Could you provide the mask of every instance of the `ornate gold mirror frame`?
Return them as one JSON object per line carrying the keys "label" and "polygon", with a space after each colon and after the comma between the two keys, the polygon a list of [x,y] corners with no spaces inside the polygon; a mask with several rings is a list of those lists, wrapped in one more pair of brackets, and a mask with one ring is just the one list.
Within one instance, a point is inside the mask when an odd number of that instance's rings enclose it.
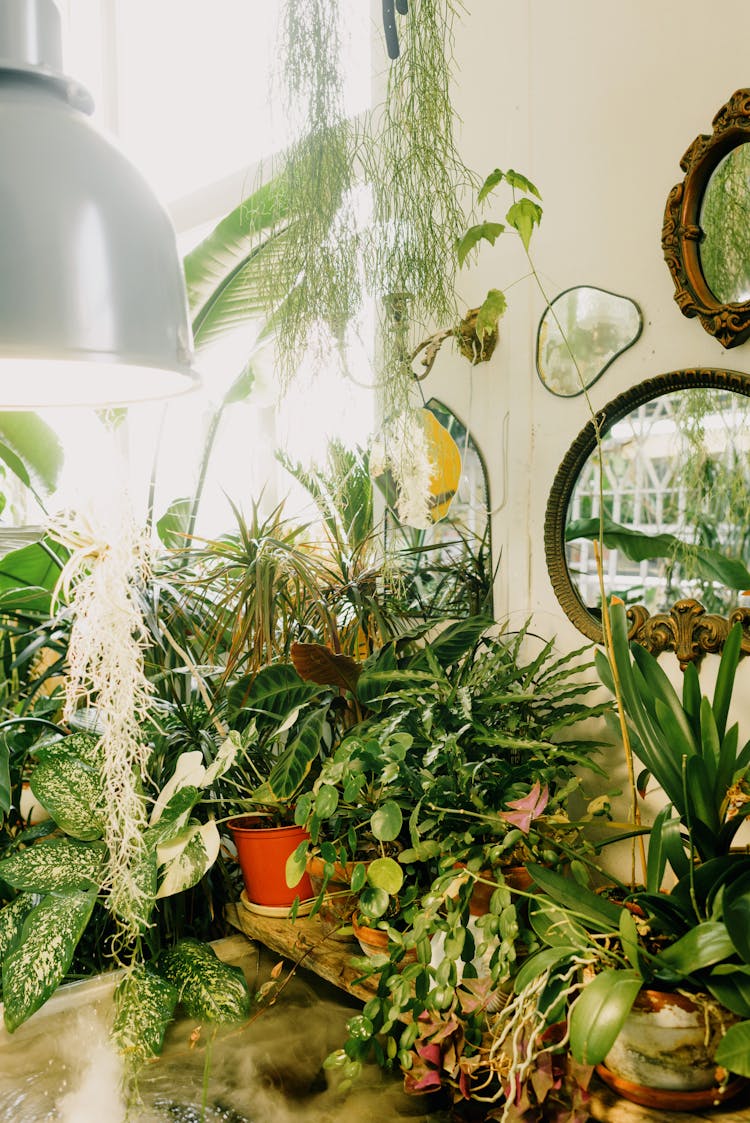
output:
{"label": "ornate gold mirror frame", "polygon": [[[567,616],[584,635],[598,643],[603,643],[600,609],[593,610],[584,603],[569,570],[566,555],[566,529],[572,494],[582,470],[597,448],[596,427],[592,419],[577,436],[560,465],[551,488],[545,516],[544,537],[547,566],[555,594]],[[735,607],[726,616],[708,612],[696,599],[677,600],[668,610],[651,615],[643,604],[630,605],[627,610],[630,625],[630,636],[656,654],[665,651],[674,651],[683,667],[689,662],[698,661],[706,652],[720,652],[731,625],[739,619],[743,627],[742,651],[750,654],[750,608]],[[750,375],[735,371],[700,368],[671,372],[648,379],[621,394],[597,414],[597,424],[603,437],[613,426],[639,407],[673,391],[695,386],[734,392],[750,398]]]}
{"label": "ornate gold mirror frame", "polygon": [[676,289],[675,300],[685,316],[698,318],[706,331],[717,338],[726,349],[743,342],[750,334],[750,299],[725,304],[710,289],[701,260],[701,244],[706,235],[701,225],[701,209],[709,182],[720,162],[739,146],[750,142],[750,89],[739,89],[713,118],[713,134],[698,135],[679,162],[686,177],[671,190],[667,202],[662,233],[662,248]]}

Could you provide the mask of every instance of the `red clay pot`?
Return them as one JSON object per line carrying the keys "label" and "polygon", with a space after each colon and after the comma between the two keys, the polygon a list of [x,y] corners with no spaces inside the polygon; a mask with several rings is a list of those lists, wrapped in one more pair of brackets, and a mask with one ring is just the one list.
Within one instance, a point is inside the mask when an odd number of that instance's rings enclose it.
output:
{"label": "red clay pot", "polygon": [[230,820],[227,824],[235,843],[248,899],[258,905],[281,908],[291,906],[298,895],[302,902],[314,896],[309,878],[306,873],[295,887],[288,886],[286,880],[286,861],[301,842],[309,840],[309,833],[303,828],[295,825],[279,827],[264,826],[263,821],[246,816]]}

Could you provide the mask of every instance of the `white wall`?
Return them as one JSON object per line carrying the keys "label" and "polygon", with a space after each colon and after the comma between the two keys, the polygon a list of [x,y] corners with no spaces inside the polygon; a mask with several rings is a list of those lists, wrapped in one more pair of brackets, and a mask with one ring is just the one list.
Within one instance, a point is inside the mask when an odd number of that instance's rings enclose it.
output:
{"label": "white wall", "polygon": [[[743,0],[725,0],[713,10],[695,0],[470,0],[456,35],[457,86],[454,103],[462,120],[461,143],[466,163],[484,177],[495,166],[523,171],[541,189],[545,216],[532,241],[532,255],[550,297],[576,284],[591,284],[633,298],[642,310],[644,326],[640,339],[612,365],[590,391],[595,409],[643,379],[670,370],[699,366],[725,367],[750,372],[750,342],[726,352],[697,322],[683,317],[673,300],[674,287],[661,250],[661,230],[667,193],[683,176],[678,161],[698,133],[710,133],[713,115],[737,88],[750,85],[750,6]],[[540,383],[534,365],[535,333],[544,302],[532,280],[523,280],[508,291],[509,310],[501,324],[501,340],[493,360],[470,373],[467,363],[447,348],[423,388],[444,400],[469,424],[486,456],[491,476],[495,557],[501,555],[496,591],[496,615],[518,622],[533,614],[536,628],[566,648],[579,647],[584,639],[564,616],[550,585],[544,557],[543,528],[548,493],[560,460],[589,417],[585,399],[553,397]],[[527,272],[519,248],[501,237],[494,248],[485,246],[464,290],[467,306],[479,302],[489,286],[506,287]],[[507,199],[501,195],[485,217],[502,220]],[[714,656],[705,660],[701,678],[712,681]]]}

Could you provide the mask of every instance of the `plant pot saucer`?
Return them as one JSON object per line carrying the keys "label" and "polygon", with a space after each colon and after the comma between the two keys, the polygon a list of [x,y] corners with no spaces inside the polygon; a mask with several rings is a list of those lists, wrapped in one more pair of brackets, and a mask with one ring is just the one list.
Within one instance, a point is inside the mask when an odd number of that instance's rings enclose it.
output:
{"label": "plant pot saucer", "polygon": [[736,1077],[724,1086],[715,1085],[708,1088],[689,1091],[671,1090],[649,1087],[631,1082],[614,1074],[603,1064],[596,1064],[596,1073],[605,1084],[622,1097],[641,1106],[674,1111],[695,1111],[713,1107],[725,1103],[746,1088],[750,1082],[745,1077]]}
{"label": "plant pot saucer", "polygon": [[[248,898],[246,890],[243,889],[240,896],[240,902],[247,911],[256,915],[272,918],[285,918],[289,916],[292,910],[292,905],[278,906],[263,905],[252,901]],[[296,915],[300,917],[308,915],[312,909],[314,903],[314,899],[300,902]]]}

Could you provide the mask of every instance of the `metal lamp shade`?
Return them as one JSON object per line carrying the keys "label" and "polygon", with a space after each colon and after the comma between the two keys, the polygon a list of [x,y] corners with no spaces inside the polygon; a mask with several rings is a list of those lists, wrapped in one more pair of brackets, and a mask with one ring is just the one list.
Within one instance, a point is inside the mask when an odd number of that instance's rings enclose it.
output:
{"label": "metal lamp shade", "polygon": [[182,267],[170,219],[141,175],[89,121],[90,99],[83,89],[60,74],[60,17],[53,0],[0,0],[0,409],[27,408],[44,405],[125,404],[187,392],[198,382],[192,367],[192,343]]}

